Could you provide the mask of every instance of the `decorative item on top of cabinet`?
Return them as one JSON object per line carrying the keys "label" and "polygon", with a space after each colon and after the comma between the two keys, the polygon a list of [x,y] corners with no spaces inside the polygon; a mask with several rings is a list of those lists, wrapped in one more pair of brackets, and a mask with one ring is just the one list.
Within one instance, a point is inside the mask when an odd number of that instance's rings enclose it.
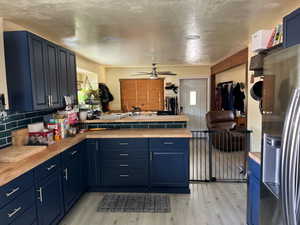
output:
{"label": "decorative item on top of cabinet", "polygon": [[4,32],[4,41],[8,91],[10,107],[11,111],[32,111],[64,107],[64,101],[63,96],[67,95],[72,96],[77,103],[76,70],[76,65],[75,54],[65,48],[65,58],[61,57],[60,52],[61,47],[54,44],[38,36],[26,31],[13,31],[11,32]]}

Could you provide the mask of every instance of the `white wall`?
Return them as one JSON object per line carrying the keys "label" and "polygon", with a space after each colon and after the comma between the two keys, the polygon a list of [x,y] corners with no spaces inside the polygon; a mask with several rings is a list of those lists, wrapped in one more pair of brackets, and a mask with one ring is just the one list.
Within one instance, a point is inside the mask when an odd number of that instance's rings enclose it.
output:
{"label": "white wall", "polygon": [[[148,76],[132,76],[132,74],[137,74],[135,73],[140,72],[147,71],[145,72],[151,71],[151,67],[113,67],[109,68],[109,66],[106,70],[106,83],[114,97],[114,101],[109,105],[112,110],[121,110],[120,91],[120,86],[119,79],[125,79],[144,78]],[[188,78],[193,78],[210,77],[210,66],[162,66],[162,65],[158,67],[160,71],[171,71],[177,74],[177,76],[165,76],[165,83],[170,82],[174,83],[179,86],[179,79]]]}
{"label": "white wall", "polygon": [[5,63],[4,48],[3,31],[3,18],[0,18],[0,92],[1,94],[5,94],[6,102],[8,107],[8,100],[7,89],[6,74]]}
{"label": "white wall", "polygon": [[246,64],[239,66],[226,71],[218,74],[216,74],[216,84],[220,83],[221,82],[233,81],[237,83],[237,82],[241,83],[241,82],[245,84],[246,80]]}

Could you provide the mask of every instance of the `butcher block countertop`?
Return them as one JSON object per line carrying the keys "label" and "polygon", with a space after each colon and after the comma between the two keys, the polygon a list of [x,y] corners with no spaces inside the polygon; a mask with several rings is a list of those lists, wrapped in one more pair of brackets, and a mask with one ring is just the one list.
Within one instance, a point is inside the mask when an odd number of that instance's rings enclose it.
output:
{"label": "butcher block countertop", "polygon": [[146,116],[142,115],[140,116],[135,116],[127,117],[119,119],[108,119],[92,120],[88,120],[81,122],[84,123],[124,123],[143,122],[185,122],[189,121],[189,118],[185,115],[178,115],[160,116],[156,116],[158,115],[152,116]]}
{"label": "butcher block countertop", "polygon": [[44,150],[37,153],[23,160],[18,162],[8,163],[0,163],[0,186],[4,185],[41,164],[51,158],[59,154],[84,140],[87,138],[90,139],[119,138],[191,138],[192,136],[191,132],[187,129],[183,128],[175,128],[171,129],[129,129],[107,130],[102,131],[90,132],[79,134],[75,137],[69,138],[64,139],[49,146]]}
{"label": "butcher block countertop", "polygon": [[249,157],[259,164],[261,164],[261,153],[259,152],[250,152],[249,155]]}

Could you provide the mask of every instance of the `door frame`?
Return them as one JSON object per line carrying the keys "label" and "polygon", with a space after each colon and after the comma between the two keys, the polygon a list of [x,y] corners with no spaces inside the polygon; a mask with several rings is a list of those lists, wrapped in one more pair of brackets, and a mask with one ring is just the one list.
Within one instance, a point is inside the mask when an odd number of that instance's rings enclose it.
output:
{"label": "door frame", "polygon": [[179,111],[181,114],[181,92],[180,94],[181,90],[181,81],[184,80],[206,80],[207,90],[207,103],[206,101],[207,113],[210,109],[210,104],[211,98],[210,94],[211,94],[210,88],[211,82],[211,77],[209,76],[203,76],[199,77],[199,76],[195,78],[191,77],[192,78],[180,78],[178,82],[179,82],[179,86],[178,90],[179,88],[178,95]]}

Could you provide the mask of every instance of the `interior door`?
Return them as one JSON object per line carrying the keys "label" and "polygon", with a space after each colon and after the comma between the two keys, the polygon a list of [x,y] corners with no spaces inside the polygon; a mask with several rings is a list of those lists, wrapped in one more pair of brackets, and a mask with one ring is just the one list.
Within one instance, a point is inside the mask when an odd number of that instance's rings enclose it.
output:
{"label": "interior door", "polygon": [[188,79],[180,80],[180,107],[182,112],[189,117],[188,128],[192,130],[201,130],[206,129],[206,123],[205,116],[208,110],[208,95],[207,97],[208,89],[208,80],[204,78],[202,79]]}

